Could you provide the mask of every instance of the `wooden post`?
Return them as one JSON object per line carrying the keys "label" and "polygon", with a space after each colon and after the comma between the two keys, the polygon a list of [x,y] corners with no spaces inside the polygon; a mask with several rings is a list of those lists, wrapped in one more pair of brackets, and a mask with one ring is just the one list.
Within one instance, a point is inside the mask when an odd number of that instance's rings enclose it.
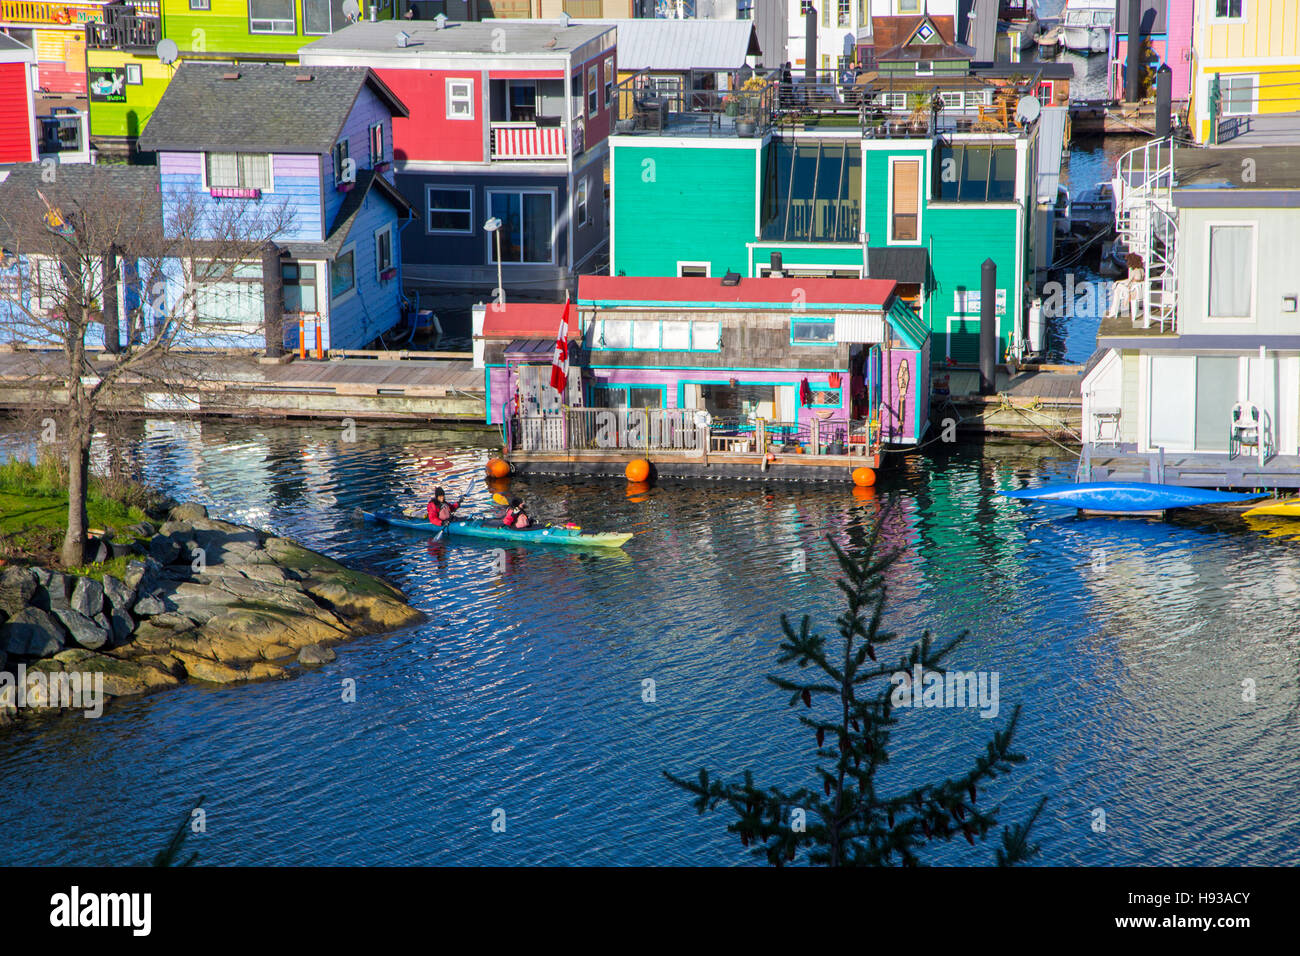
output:
{"label": "wooden post", "polygon": [[111,354],[121,353],[118,287],[118,261],[115,246],[110,246],[101,263],[101,292],[102,320],[104,332],[104,349]]}

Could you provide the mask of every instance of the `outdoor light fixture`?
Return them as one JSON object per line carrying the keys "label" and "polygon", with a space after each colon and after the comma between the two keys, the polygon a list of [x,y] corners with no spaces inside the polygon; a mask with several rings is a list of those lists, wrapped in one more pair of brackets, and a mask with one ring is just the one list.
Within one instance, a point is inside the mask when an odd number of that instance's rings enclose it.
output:
{"label": "outdoor light fixture", "polygon": [[505,297],[502,276],[501,240],[500,231],[503,223],[499,218],[491,217],[484,224],[484,228],[487,232],[495,234],[498,278],[498,285],[496,291],[496,301],[500,304],[505,305]]}

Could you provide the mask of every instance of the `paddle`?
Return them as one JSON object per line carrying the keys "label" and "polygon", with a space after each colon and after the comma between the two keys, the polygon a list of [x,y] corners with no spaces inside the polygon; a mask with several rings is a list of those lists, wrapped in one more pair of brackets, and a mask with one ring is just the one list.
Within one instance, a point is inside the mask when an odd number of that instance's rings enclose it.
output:
{"label": "paddle", "polygon": [[[478,476],[475,476],[471,481],[457,501],[455,510],[458,510],[460,505],[468,495],[475,485],[478,480]],[[440,540],[447,528],[445,524],[434,536],[435,541]]]}

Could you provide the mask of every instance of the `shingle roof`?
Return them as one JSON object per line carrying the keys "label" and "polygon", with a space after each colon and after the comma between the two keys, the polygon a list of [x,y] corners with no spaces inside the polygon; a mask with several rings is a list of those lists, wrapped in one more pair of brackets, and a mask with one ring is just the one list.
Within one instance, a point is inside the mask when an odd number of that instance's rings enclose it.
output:
{"label": "shingle roof", "polygon": [[923,247],[867,247],[867,276],[874,279],[887,279],[906,284],[926,284],[929,268],[928,250]]}
{"label": "shingle roof", "polygon": [[392,202],[402,216],[408,216],[413,213],[413,208],[407,199],[381,175],[369,169],[357,170],[356,185],[346,195],[324,241],[314,242],[276,241],[279,246],[288,250],[295,259],[334,259],[345,243],[351,228],[371,191],[376,191]]}
{"label": "shingle roof", "polygon": [[367,84],[399,117],[409,115],[406,107],[368,67],[309,67],[259,63],[228,65],[186,61],[179,67],[138,141],[141,150],[198,150],[216,148],[232,151],[323,154],[330,152],[358,96]]}
{"label": "shingle roof", "polygon": [[70,218],[82,213],[90,220],[92,229],[121,246],[133,245],[142,250],[160,237],[162,220],[158,167],[148,166],[67,164],[56,167],[53,181],[49,181],[49,170],[39,162],[0,167],[0,242],[12,250],[38,253],[59,248],[63,241],[45,225],[46,202]]}

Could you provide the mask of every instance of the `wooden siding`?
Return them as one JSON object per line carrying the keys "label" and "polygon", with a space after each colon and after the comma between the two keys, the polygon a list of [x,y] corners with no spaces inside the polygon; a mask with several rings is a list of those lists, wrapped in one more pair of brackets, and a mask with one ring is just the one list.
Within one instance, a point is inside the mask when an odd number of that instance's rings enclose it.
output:
{"label": "wooden siding", "polygon": [[159,156],[159,169],[163,195],[164,219],[169,220],[178,203],[184,200],[179,197],[197,197],[201,207],[215,212],[216,204],[223,202],[244,202],[271,210],[285,203],[291,212],[291,228],[279,237],[284,240],[319,241],[323,238],[320,199],[319,157],[294,154],[276,154],[272,156],[273,189],[258,200],[213,200],[203,189],[203,154],[195,152],[161,152]]}
{"label": "wooden siding", "polygon": [[36,159],[33,148],[32,120],[28,76],[29,64],[20,62],[0,63],[0,163],[15,163],[30,162]]}
{"label": "wooden siding", "polygon": [[394,264],[400,263],[402,251],[400,224],[395,210],[387,200],[372,189],[354,222],[341,251],[353,248],[356,289],[354,293],[337,301],[331,300],[325,347],[332,349],[352,349],[364,347],[380,335],[397,325],[400,320],[401,283],[400,272],[396,278],[380,283],[377,273],[375,231],[388,224],[392,228],[394,247]]}
{"label": "wooden siding", "polygon": [[[379,121],[384,127],[385,158],[391,160],[392,116],[387,106],[367,87],[362,90],[342,129],[338,141],[347,141],[350,159],[354,161],[356,171],[372,167],[369,152],[369,127]],[[333,167],[333,153],[324,158],[325,177],[323,181],[325,202],[325,223],[332,223],[346,195],[335,186],[337,174]]]}
{"label": "wooden siding", "polygon": [[124,67],[127,63],[140,66],[142,82],[138,85],[130,84],[123,87],[127,102],[113,103],[90,101],[87,107],[90,119],[90,134],[95,137],[138,137],[148,123],[170,80],[173,70],[165,66],[155,57],[134,54],[119,50],[92,50],[87,52],[87,64],[91,67]]}

